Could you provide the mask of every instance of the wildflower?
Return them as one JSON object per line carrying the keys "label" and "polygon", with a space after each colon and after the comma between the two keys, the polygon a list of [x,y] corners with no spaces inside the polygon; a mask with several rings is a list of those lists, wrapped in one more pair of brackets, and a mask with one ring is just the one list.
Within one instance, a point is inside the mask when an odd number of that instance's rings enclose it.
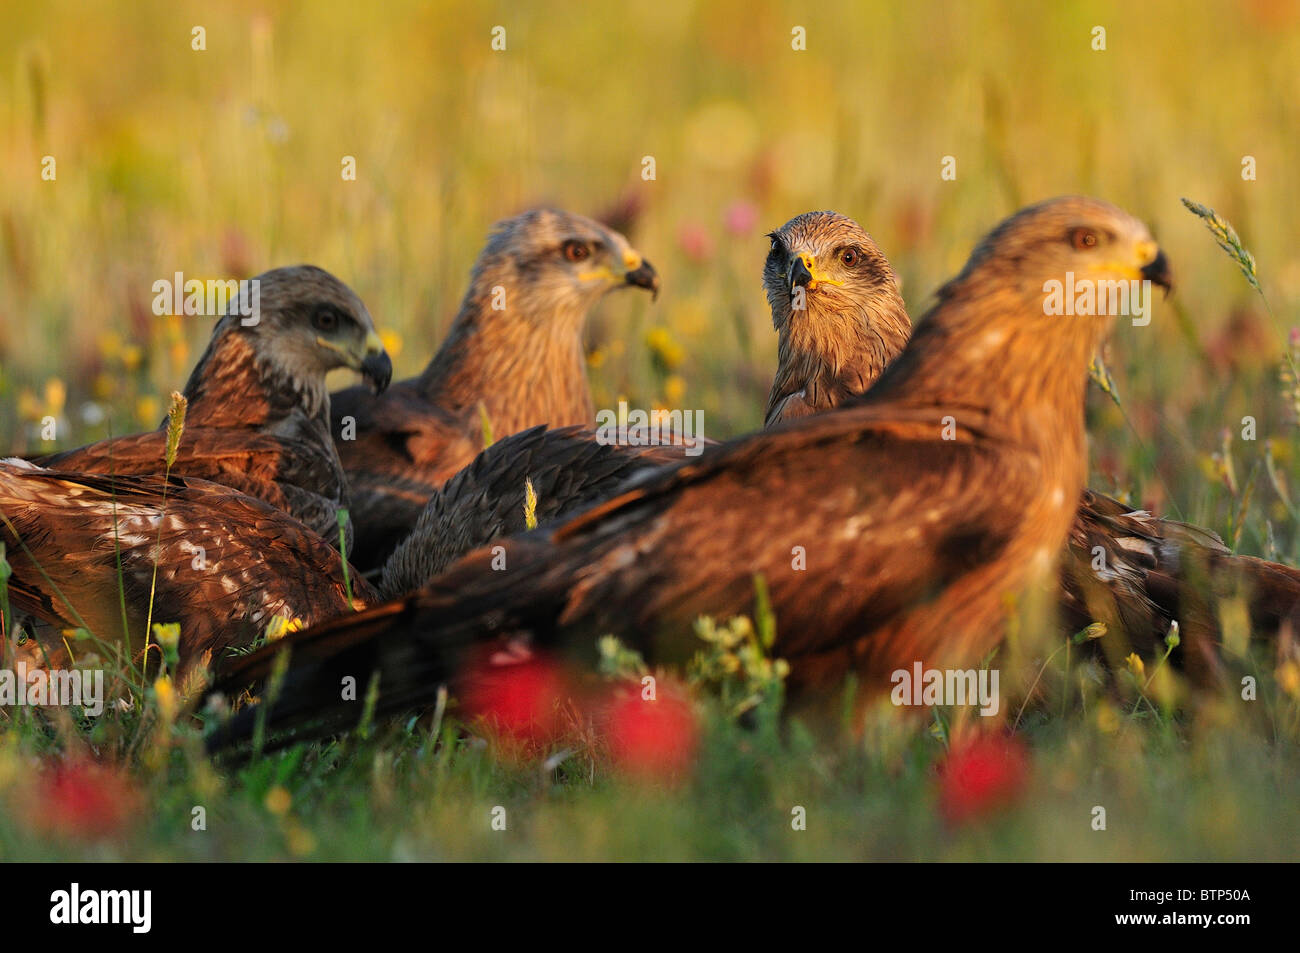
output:
{"label": "wildflower", "polygon": [[1300,700],[1300,667],[1294,659],[1290,659],[1279,666],[1276,672],[1276,676],[1279,687],[1289,696],[1294,699]]}
{"label": "wildflower", "polygon": [[1001,809],[1013,802],[1023,790],[1028,773],[1029,759],[1023,744],[1013,737],[991,736],[981,738],[951,750],[939,768],[940,812],[949,823],[964,823]]}
{"label": "wildflower", "polygon": [[133,372],[139,368],[143,360],[143,350],[139,345],[133,344],[127,344],[121,349],[120,356],[124,369],[129,372]]}
{"label": "wildflower", "polygon": [[162,651],[163,658],[169,666],[175,666],[178,661],[178,650],[180,635],[180,623],[167,623],[151,625],[153,639]]}
{"label": "wildflower", "polygon": [[646,336],[646,343],[651,352],[652,358],[657,367],[664,373],[670,372],[680,365],[684,359],[685,353],[681,345],[675,341],[670,332],[666,328],[658,327],[650,330]]}
{"label": "wildflower", "polygon": [[45,406],[49,415],[57,417],[62,413],[66,402],[66,386],[58,377],[52,377],[46,381],[44,390]]}
{"label": "wildflower", "polygon": [[284,816],[290,810],[292,799],[289,791],[282,786],[276,785],[269,790],[264,799],[264,805],[269,812],[277,816]]}
{"label": "wildflower", "polygon": [[176,692],[170,676],[162,675],[153,684],[154,693],[162,719],[166,723],[173,721],[178,709],[178,701]]}
{"label": "wildflower", "polygon": [[143,426],[156,426],[160,417],[160,409],[157,397],[150,395],[141,395],[136,400],[135,411],[138,422]]}
{"label": "wildflower", "polygon": [[1071,641],[1075,644],[1081,644],[1086,641],[1098,639],[1104,637],[1107,633],[1107,627],[1105,623],[1097,622],[1093,622],[1078,632],[1073,636]]}
{"label": "wildflower", "polygon": [[724,213],[724,222],[727,229],[734,235],[743,236],[751,232],[757,224],[758,218],[758,211],[752,203],[740,199],[728,206]]}
{"label": "wildflower", "polygon": [[1120,720],[1114,707],[1102,701],[1097,707],[1095,717],[1097,729],[1105,734],[1114,734],[1120,728]]}
{"label": "wildflower", "polygon": [[80,838],[99,838],[118,833],[127,826],[139,798],[136,790],[126,774],[115,767],[84,760],[62,762],[53,768],[42,771],[37,780],[30,815],[37,830],[51,834]]}
{"label": "wildflower", "polygon": [[714,254],[714,242],[706,229],[700,224],[689,223],[682,226],[678,235],[678,242],[685,255],[694,262],[701,263],[708,261]]}
{"label": "wildflower", "polygon": [[316,850],[316,840],[309,830],[297,823],[291,823],[286,826],[286,841],[289,852],[295,856],[302,857],[311,855]]}
{"label": "wildflower", "polygon": [[1145,681],[1145,668],[1143,660],[1135,653],[1130,653],[1125,660],[1128,667],[1134,676],[1140,683]]}
{"label": "wildflower", "polygon": [[378,333],[385,349],[392,358],[397,358],[402,351],[404,342],[402,336],[397,331],[390,329],[384,329]]}
{"label": "wildflower", "polygon": [[638,693],[621,698],[612,705],[608,712],[608,743],[615,763],[623,773],[642,779],[669,778],[680,775],[688,769],[694,757],[698,739],[697,725],[689,704],[675,693],[661,693],[655,700],[646,700]]}
{"label": "wildflower", "polygon": [[283,638],[286,634],[298,631],[305,627],[305,621],[299,617],[290,618],[274,615],[268,624],[265,633],[266,642],[272,642]]}
{"label": "wildflower", "polygon": [[557,725],[556,708],[558,702],[566,693],[565,681],[559,668],[548,661],[534,658],[509,664],[487,664],[472,673],[462,694],[464,706],[470,715],[479,717],[507,735],[517,739],[541,742],[553,733]]}

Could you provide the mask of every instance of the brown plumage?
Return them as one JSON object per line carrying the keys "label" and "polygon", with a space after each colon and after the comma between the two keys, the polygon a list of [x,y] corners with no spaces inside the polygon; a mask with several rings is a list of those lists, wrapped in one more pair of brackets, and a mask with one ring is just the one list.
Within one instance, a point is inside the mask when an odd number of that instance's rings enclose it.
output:
{"label": "brown plumage", "polygon": [[[234,305],[218,323],[185,388],[188,407],[185,432],[171,473],[212,481],[256,497],[296,517],[329,540],[338,541],[336,511],[348,505],[347,483],[329,431],[329,396],[324,379],[329,370],[346,366],[360,371],[375,389],[382,390],[391,378],[391,363],[381,344],[368,311],[353,291],[331,274],[310,265],[275,269],[259,276],[260,314],[246,317]],[[166,422],[156,431],[107,439],[88,446],[35,458],[39,465],[66,471],[124,474],[156,474],[164,472]]]}
{"label": "brown plumage", "polygon": [[[66,665],[66,653],[58,630],[85,626],[101,641],[123,645],[134,658],[143,650],[151,587],[154,591],[152,622],[180,624],[180,670],[222,648],[247,644],[263,634],[275,615],[309,626],[376,601],[375,591],[352,573],[352,601],[346,596],[341,555],[309,528],[264,502],[202,480],[181,477],[111,476],[51,471],[12,461],[0,463],[0,533],[13,574],[8,587],[14,611],[31,614],[56,627],[27,650],[34,660]],[[128,628],[123,631],[123,598]]]}
{"label": "brown plumage", "polygon": [[[1061,570],[1060,600],[1066,623],[1080,628],[1094,621],[1106,622],[1112,637],[1100,646],[1120,661],[1133,649],[1149,656],[1161,650],[1172,621],[1180,621],[1184,649],[1177,658],[1197,681],[1209,682],[1218,670],[1219,620],[1215,608],[1226,595],[1245,597],[1253,623],[1264,632],[1276,632],[1282,621],[1300,622],[1300,572],[1273,562],[1233,556],[1214,533],[1131,509],[1091,489],[1083,495],[1070,535],[1070,546]],[[768,401],[768,424],[834,408],[870,387],[888,362],[901,352],[911,330],[889,263],[858,223],[833,212],[813,212],[798,216],[770,234],[772,247],[764,268],[764,284],[780,337],[779,364]],[[792,308],[792,294],[802,288],[806,309]],[[846,268],[841,257],[850,250],[862,264]]]}
{"label": "brown plumage", "polygon": [[[912,327],[891,265],[868,235],[854,221],[831,211],[801,215],[770,235],[774,245],[764,270],[764,283],[779,341],[779,365],[764,414],[767,424],[829,409],[866,390],[907,342]],[[595,446],[595,433],[568,429],[539,432],[491,447],[452,483],[433,497],[411,533],[386,563],[380,588],[386,596],[402,595],[430,580],[457,556],[499,537],[523,531],[523,478],[536,470],[547,485],[537,488],[541,502],[539,525],[568,516],[598,500],[613,495],[625,479],[652,464],[682,463],[684,455],[667,446],[654,453],[633,453],[637,448]],[[831,265],[818,266],[811,255],[788,266],[776,250],[792,244],[814,248],[834,260]],[[838,268],[835,252],[852,251],[854,268],[837,278],[827,273],[820,289],[807,266]],[[799,303],[807,309],[796,318],[789,272],[797,268],[803,287]]]}
{"label": "brown plumage", "polygon": [[[832,690],[853,670],[869,693],[888,691],[890,672],[915,662],[973,664],[1001,639],[1009,596],[1050,570],[1069,530],[1085,474],[1083,403],[1089,362],[1110,320],[1046,316],[1042,284],[1069,271],[1094,279],[1166,279],[1165,264],[1143,224],[1096,200],[1070,197],[1027,208],[993,230],[947,286],[906,350],[869,393],[832,412],[736,441],[692,462],[657,471],[629,491],[562,523],[502,542],[506,568],[494,571],[490,549],[471,552],[420,592],[290,637],[291,656],[284,686],[268,714],[270,725],[316,732],[355,723],[361,708],[338,700],[338,679],[348,673],[362,682],[376,671],[381,711],[430,701],[439,685],[455,678],[469,649],[504,643],[590,655],[596,636],[612,631],[655,662],[681,658],[694,649],[691,622],[703,612],[723,617],[752,611],[754,574],[763,574],[778,623],[774,653],[791,661],[794,690]],[[231,672],[229,685],[264,676],[277,651],[264,651],[241,661]],[[219,746],[246,736],[255,714],[245,711],[212,741]],[[957,421],[953,440],[942,437],[947,416]]]}
{"label": "brown plumage", "polygon": [[856,222],[833,211],[803,213],[768,235],[773,245],[764,266],[763,281],[778,338],[778,365],[765,412],[765,425],[829,409],[867,390],[903,348],[911,334],[911,324],[892,267],[871,238]]}
{"label": "brown plumage", "polygon": [[539,208],[498,224],[474,266],[469,287],[445,341],[419,376],[399,382],[378,398],[356,387],[333,395],[333,430],[352,489],[354,523],[358,533],[353,559],[364,570],[377,568],[410,530],[435,489],[470,463],[483,446],[484,416],[497,439],[540,424],[556,427],[594,424],[594,411],[587,381],[582,332],[587,312],[610,289],[631,286],[657,290],[656,272],[620,234],[578,214]]}
{"label": "brown plumage", "polygon": [[398,545],[384,566],[379,588],[385,597],[401,596],[429,582],[460,556],[501,537],[525,532],[526,483],[530,483],[536,496],[535,525],[545,525],[607,497],[628,480],[649,470],[688,459],[680,446],[636,446],[598,442],[596,432],[576,427],[553,429],[535,427],[497,442],[483,451],[430,498],[409,536]]}
{"label": "brown plumage", "polygon": [[1076,629],[1095,621],[1106,623],[1109,636],[1091,644],[1118,668],[1131,650],[1150,658],[1161,654],[1172,623],[1178,622],[1181,646],[1171,659],[1198,685],[1215,685],[1224,673],[1222,609],[1235,600],[1245,607],[1250,631],[1274,642],[1279,664],[1287,658],[1289,638],[1277,638],[1281,633],[1300,633],[1300,570],[1259,558],[1233,554],[1214,533],[1180,522],[1136,511],[1101,494],[1086,490],[1069,539],[1069,557],[1062,562],[1061,603],[1066,621]]}

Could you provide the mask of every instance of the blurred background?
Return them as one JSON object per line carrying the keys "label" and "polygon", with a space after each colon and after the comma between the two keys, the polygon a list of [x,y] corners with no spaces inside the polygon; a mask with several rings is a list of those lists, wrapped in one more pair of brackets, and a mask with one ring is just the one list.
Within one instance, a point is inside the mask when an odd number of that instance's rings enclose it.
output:
{"label": "blurred background", "polygon": [[[158,424],[169,391],[182,385],[211,328],[207,318],[153,316],[151,283],[181,270],[187,278],[246,277],[281,264],[315,262],[354,285],[385,332],[400,375],[415,373],[435,350],[462,296],[469,268],[493,221],[540,202],[610,219],[660,269],[665,289],[656,304],[632,294],[609,297],[591,321],[588,347],[597,407],[628,400],[704,410],[706,434],[721,438],[757,427],[776,346],[759,281],[767,231],[806,209],[832,208],[859,219],[898,268],[914,318],[987,229],[1022,204],[1064,192],[1096,193],[1150,222],[1174,263],[1180,288],[1147,328],[1120,327],[1107,357],[1123,410],[1097,390],[1090,409],[1096,486],[1237,536],[1242,548],[1296,556],[1293,520],[1278,491],[1249,493],[1269,439],[1283,479],[1294,456],[1294,390],[1278,375],[1300,294],[1300,250],[1293,216],[1300,205],[1300,4],[1277,0],[1213,3],[786,3],[661,1],[601,6],[434,3],[132,3],[58,1],[5,4],[0,31],[0,452],[46,451],[35,422],[56,415],[62,447]],[[1184,195],[1210,205],[1233,223],[1255,255],[1272,314],[1179,200]],[[1258,441],[1241,441],[1242,416],[1257,419]],[[356,181],[341,179],[342,157],[356,157]],[[940,179],[942,157],[956,158],[956,180]],[[54,156],[57,179],[42,180],[42,157]],[[1242,180],[1243,156],[1254,156],[1257,180]],[[490,47],[496,25],[505,26],[506,51]],[[654,156],[656,179],[642,180],[643,157]],[[792,50],[794,27],[806,30],[806,50]],[[194,27],[203,27],[206,50],[193,50]],[[1096,26],[1105,28],[1105,51],[1093,50]]]}

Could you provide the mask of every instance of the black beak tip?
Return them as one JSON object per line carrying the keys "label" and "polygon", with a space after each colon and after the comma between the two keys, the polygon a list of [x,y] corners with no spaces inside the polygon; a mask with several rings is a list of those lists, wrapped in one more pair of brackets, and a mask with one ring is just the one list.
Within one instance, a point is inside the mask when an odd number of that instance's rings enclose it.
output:
{"label": "black beak tip", "polygon": [[361,366],[361,373],[363,377],[371,386],[373,393],[377,395],[384,392],[391,381],[393,369],[391,359],[385,350],[365,357]]}
{"label": "black beak tip", "polygon": [[657,272],[649,262],[643,259],[639,267],[633,270],[628,271],[625,278],[627,284],[649,290],[652,294],[652,300],[656,299],[660,287]]}
{"label": "black beak tip", "polygon": [[805,264],[802,258],[796,257],[790,268],[788,275],[788,284],[791,289],[797,286],[806,288],[813,281],[813,276],[811,272]]}
{"label": "black beak tip", "polygon": [[1173,287],[1173,280],[1168,260],[1162,249],[1151,262],[1143,267],[1141,271],[1143,278],[1162,288],[1167,298]]}

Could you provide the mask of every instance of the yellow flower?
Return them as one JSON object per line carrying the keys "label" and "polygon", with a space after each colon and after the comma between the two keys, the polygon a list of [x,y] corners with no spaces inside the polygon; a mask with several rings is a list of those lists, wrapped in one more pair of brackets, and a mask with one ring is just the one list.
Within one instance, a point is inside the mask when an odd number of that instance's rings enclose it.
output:
{"label": "yellow flower", "polygon": [[178,708],[177,696],[171,678],[164,674],[154,682],[154,691],[160,712],[165,722],[173,721]]}
{"label": "yellow flower", "polygon": [[292,801],[290,793],[282,786],[277,785],[269,790],[264,800],[264,805],[268,811],[277,816],[283,816],[289,811]]}
{"label": "yellow flower", "polygon": [[316,841],[314,837],[307,829],[296,823],[291,823],[286,826],[286,839],[289,852],[295,856],[302,857],[312,854],[316,847]]}
{"label": "yellow flower", "polygon": [[686,387],[686,382],[679,374],[672,374],[666,378],[664,383],[665,399],[669,405],[676,405],[680,403],[684,394]]}
{"label": "yellow flower", "polygon": [[158,425],[161,417],[160,405],[157,397],[150,395],[142,395],[137,398],[135,408],[137,420],[142,426],[153,427]]}
{"label": "yellow flower", "polygon": [[25,387],[18,395],[18,411],[21,418],[27,421],[39,421],[44,415],[44,408],[34,392]]}
{"label": "yellow flower", "polygon": [[1114,708],[1110,704],[1102,703],[1096,708],[1096,723],[1099,730],[1106,734],[1114,734],[1120,726],[1119,718]]}
{"label": "yellow flower", "polygon": [[402,351],[404,342],[402,337],[397,331],[390,329],[386,329],[379,332],[379,335],[385,349],[391,358],[397,358]]}
{"label": "yellow flower", "polygon": [[1130,653],[1126,660],[1129,669],[1140,682],[1145,681],[1145,668],[1143,660],[1135,653]]}
{"label": "yellow flower", "polygon": [[58,377],[52,377],[45,382],[45,404],[48,414],[56,417],[63,412],[66,400],[66,388],[63,382]]}
{"label": "yellow flower", "polygon": [[161,647],[165,649],[172,649],[178,646],[180,634],[180,623],[154,623],[152,627],[154,641]]}
{"label": "yellow flower", "polygon": [[268,642],[279,640],[289,633],[298,631],[305,627],[305,621],[300,617],[289,618],[278,616],[273,616],[266,630],[266,638]]}
{"label": "yellow flower", "polygon": [[124,368],[129,372],[133,372],[139,368],[143,359],[143,352],[140,346],[133,344],[128,344],[123,347],[121,353],[121,357]]}
{"label": "yellow flower", "polygon": [[1294,699],[1300,699],[1300,665],[1293,659],[1285,662],[1277,669],[1276,676],[1279,687],[1288,695]]}
{"label": "yellow flower", "polygon": [[646,343],[655,359],[667,370],[671,371],[681,364],[685,356],[684,350],[673,338],[670,332],[666,328],[658,327],[650,330],[646,336]]}
{"label": "yellow flower", "polygon": [[123,343],[121,336],[116,331],[107,331],[100,334],[97,339],[98,349],[105,358],[112,359],[117,357],[121,354]]}

